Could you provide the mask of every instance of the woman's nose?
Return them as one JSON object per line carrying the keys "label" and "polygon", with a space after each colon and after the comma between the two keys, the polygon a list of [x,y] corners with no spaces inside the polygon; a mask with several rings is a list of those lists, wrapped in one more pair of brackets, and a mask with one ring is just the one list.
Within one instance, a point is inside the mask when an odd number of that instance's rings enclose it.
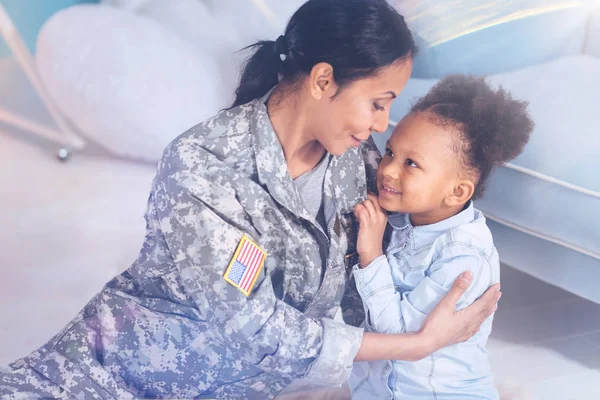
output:
{"label": "woman's nose", "polygon": [[389,110],[385,110],[387,111],[377,113],[375,120],[374,120],[372,125],[371,130],[376,132],[381,133],[385,132],[388,128],[389,124]]}

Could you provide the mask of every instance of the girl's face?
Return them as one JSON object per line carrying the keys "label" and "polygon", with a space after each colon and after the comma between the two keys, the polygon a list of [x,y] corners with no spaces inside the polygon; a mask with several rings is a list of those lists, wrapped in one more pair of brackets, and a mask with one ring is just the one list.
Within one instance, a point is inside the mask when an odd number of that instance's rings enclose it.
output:
{"label": "girl's face", "polygon": [[380,133],[387,131],[390,108],[393,101],[403,89],[409,79],[412,69],[412,59],[402,60],[382,69],[377,75],[358,80],[348,85],[338,92],[337,87],[332,85],[313,112],[314,118],[311,124],[311,129],[316,140],[331,154],[337,156],[342,154],[352,147],[358,147],[362,141],[366,141],[373,131]]}
{"label": "girl's face", "polygon": [[436,222],[447,217],[448,210],[447,199],[451,198],[457,186],[464,181],[463,170],[455,150],[456,134],[455,130],[435,124],[426,113],[411,113],[402,119],[387,142],[385,152],[377,172],[378,198],[382,207],[389,211],[410,213],[413,225],[425,225]]}

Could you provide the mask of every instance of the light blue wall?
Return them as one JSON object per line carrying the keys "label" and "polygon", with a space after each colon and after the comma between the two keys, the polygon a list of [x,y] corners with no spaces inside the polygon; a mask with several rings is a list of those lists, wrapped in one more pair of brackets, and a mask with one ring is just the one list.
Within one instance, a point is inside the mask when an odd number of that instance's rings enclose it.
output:
{"label": "light blue wall", "polygon": [[[72,5],[79,3],[97,3],[99,0],[0,0],[0,2],[4,7],[10,16],[31,51],[34,51],[37,35],[44,22],[53,14],[57,11]],[[0,39],[0,57],[4,57],[10,55],[10,51],[2,39]]]}

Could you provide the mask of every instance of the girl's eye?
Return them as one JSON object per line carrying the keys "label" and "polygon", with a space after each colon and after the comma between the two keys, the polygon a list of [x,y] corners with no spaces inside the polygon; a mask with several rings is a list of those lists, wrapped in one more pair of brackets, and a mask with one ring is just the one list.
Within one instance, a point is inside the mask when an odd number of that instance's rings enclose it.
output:
{"label": "girl's eye", "polygon": [[409,159],[407,159],[405,163],[406,163],[407,166],[414,168],[418,168],[418,166],[413,160]]}
{"label": "girl's eye", "polygon": [[385,150],[385,155],[391,157],[393,157],[393,153],[391,149],[387,148]]}
{"label": "girl's eye", "polygon": [[384,109],[385,108],[381,106],[376,103],[373,103],[374,109],[377,111],[383,111]]}

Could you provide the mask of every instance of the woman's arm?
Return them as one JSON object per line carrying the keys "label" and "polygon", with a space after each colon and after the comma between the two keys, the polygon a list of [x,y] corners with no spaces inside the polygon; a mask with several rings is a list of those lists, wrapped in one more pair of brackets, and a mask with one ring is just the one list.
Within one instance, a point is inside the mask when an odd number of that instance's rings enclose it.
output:
{"label": "woman's arm", "polygon": [[455,311],[456,305],[471,283],[472,277],[471,272],[465,272],[457,278],[449,292],[428,315],[419,331],[414,333],[392,334],[364,333],[361,345],[354,361],[363,361],[389,359],[396,360],[415,361],[423,358],[444,347],[461,342],[466,341],[476,333],[481,325],[497,308],[497,303],[501,296],[499,284],[491,286],[484,295],[470,306],[459,311]]}

